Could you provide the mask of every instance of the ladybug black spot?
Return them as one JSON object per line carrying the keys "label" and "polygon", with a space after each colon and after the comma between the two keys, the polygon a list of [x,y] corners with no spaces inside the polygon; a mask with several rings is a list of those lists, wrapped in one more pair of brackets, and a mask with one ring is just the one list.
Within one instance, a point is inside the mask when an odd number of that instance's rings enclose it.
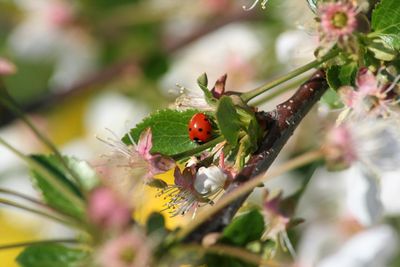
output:
{"label": "ladybug black spot", "polygon": [[211,132],[209,131],[207,131],[207,135],[211,135]]}
{"label": "ladybug black spot", "polygon": [[189,128],[189,131],[192,131],[192,128]]}
{"label": "ladybug black spot", "polygon": [[198,129],[200,133],[201,132],[204,130],[201,128]]}

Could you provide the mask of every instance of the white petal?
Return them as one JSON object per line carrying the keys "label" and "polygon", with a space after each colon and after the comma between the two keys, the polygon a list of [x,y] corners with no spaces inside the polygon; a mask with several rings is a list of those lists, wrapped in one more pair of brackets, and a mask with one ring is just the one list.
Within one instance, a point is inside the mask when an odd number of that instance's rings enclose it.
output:
{"label": "white petal", "polygon": [[[85,125],[89,136],[107,136],[109,133],[104,129],[109,128],[118,135],[116,136],[121,136],[138,123],[148,114],[148,107],[141,102],[129,99],[120,94],[113,92],[113,90],[108,90],[108,91],[99,95],[90,102],[85,119]],[[111,108],[113,112],[109,112]]]}
{"label": "white petal", "polygon": [[292,31],[287,31],[283,33],[278,37],[275,45],[276,47],[277,58],[279,62],[283,64],[287,64],[290,68],[307,63],[314,58],[314,51],[317,44],[316,37],[312,36],[304,31],[302,30],[294,30]]}
{"label": "white petal", "polygon": [[311,222],[305,226],[308,226],[302,231],[302,235],[297,248],[297,253],[296,266],[315,266],[318,261],[325,255],[334,249],[336,244],[340,243],[341,235],[337,231],[334,225],[327,223],[319,223]]}
{"label": "white petal", "polygon": [[346,172],[346,207],[348,212],[357,219],[357,221],[366,226],[372,225],[380,220],[383,212],[383,208],[380,199],[380,188],[377,178],[362,172],[358,165],[356,165]]}
{"label": "white petal", "polygon": [[339,251],[321,261],[317,266],[320,267],[366,267],[385,266],[388,261],[390,260],[397,248],[397,244],[396,233],[388,226],[382,226],[376,227],[358,234],[345,243]]}
{"label": "white petal", "polygon": [[[241,23],[232,23],[200,39],[178,53],[176,55],[169,72],[164,76],[161,87],[166,89],[165,93],[169,95],[177,82],[183,85],[193,92],[202,93],[196,83],[197,77],[207,69],[208,80],[213,82],[222,74],[228,72],[229,74],[228,83],[237,89],[241,87],[248,88],[242,84],[233,84],[234,77],[231,72],[229,64],[234,57],[239,57],[241,62],[248,62],[258,55],[262,51],[263,47],[259,38],[255,32],[249,27]],[[175,90],[176,95],[180,90]],[[176,27],[172,30],[176,31]]]}
{"label": "white petal", "polygon": [[224,173],[219,167],[215,166],[213,166],[206,168],[207,167],[202,167],[198,170],[194,184],[194,187],[197,192],[201,194],[209,194],[215,192],[220,189],[223,188],[225,181],[227,177]]}
{"label": "white petal", "polygon": [[400,203],[399,199],[400,185],[400,178],[398,170],[397,172],[393,172],[385,173],[381,178],[381,198],[384,208],[386,215],[400,215]]}

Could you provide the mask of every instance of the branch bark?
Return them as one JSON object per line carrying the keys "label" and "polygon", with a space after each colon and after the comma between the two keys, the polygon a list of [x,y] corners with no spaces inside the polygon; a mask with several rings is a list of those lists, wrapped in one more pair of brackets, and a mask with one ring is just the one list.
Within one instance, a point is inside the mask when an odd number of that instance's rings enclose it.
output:
{"label": "branch bark", "polygon": [[[324,71],[318,70],[311,76],[309,80],[302,84],[293,96],[289,99],[276,107],[276,109],[267,113],[259,113],[265,123],[267,131],[263,141],[257,152],[251,158],[242,171],[236,176],[235,180],[227,189],[225,194],[228,194],[240,186],[247,181],[260,174],[267,171],[299,124],[328,88]],[[200,242],[205,235],[209,233],[222,231],[224,227],[228,225],[235,214],[245,201],[249,194],[246,194],[230,204],[212,217],[185,238],[185,242]]]}

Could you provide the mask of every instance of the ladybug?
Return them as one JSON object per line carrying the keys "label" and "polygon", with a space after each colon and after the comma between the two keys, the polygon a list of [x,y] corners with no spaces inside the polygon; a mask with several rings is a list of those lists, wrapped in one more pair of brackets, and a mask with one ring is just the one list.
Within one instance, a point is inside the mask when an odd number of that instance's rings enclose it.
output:
{"label": "ladybug", "polygon": [[196,113],[190,120],[188,125],[189,137],[191,140],[199,144],[205,143],[206,142],[211,138],[212,134],[212,126],[209,119],[208,118],[204,113]]}

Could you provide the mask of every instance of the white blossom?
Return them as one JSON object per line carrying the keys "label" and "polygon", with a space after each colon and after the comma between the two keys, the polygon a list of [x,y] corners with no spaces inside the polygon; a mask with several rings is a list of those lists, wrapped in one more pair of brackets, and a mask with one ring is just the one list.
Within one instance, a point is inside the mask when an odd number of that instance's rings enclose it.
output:
{"label": "white blossom", "polygon": [[195,190],[200,194],[205,195],[213,194],[224,188],[224,185],[227,178],[227,176],[219,167],[215,166],[211,166],[207,168],[205,167],[201,167],[197,172],[195,180],[194,185]]}
{"label": "white blossom", "polygon": [[388,262],[395,253],[397,249],[397,240],[395,231],[388,226],[384,225],[375,227],[355,235],[349,240],[335,253],[326,258],[319,263],[316,267],[364,267],[387,266]]}

